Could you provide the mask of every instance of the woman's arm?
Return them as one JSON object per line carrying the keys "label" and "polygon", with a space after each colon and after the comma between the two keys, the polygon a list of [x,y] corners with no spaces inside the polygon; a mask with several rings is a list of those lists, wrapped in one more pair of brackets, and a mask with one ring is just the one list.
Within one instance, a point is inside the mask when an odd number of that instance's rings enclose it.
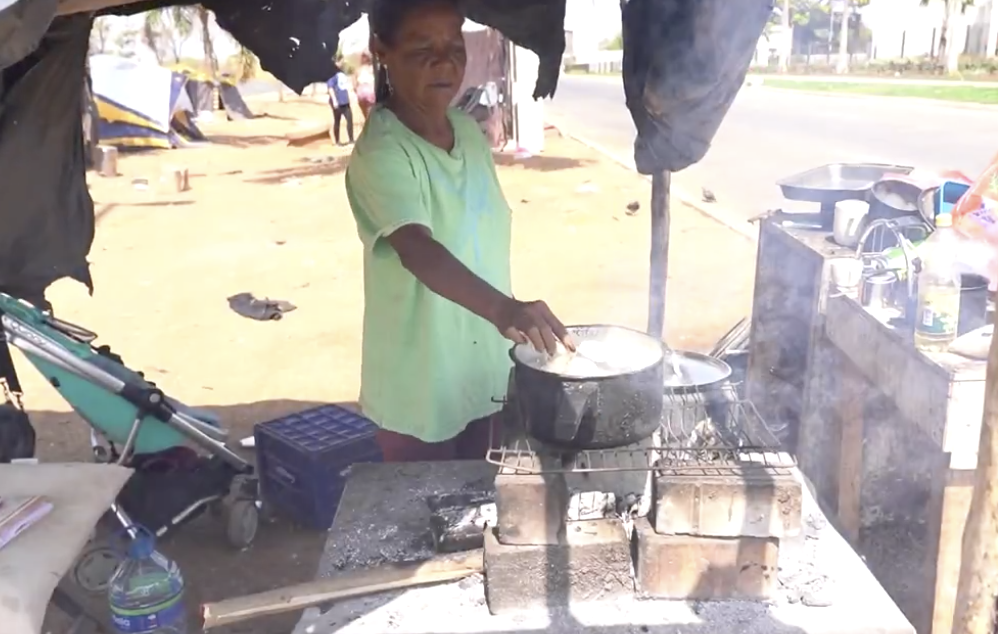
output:
{"label": "woman's arm", "polygon": [[398,229],[386,238],[398,255],[403,266],[431,291],[492,323],[505,337],[517,343],[530,343],[537,349],[556,354],[558,341],[574,351],[574,344],[565,327],[542,301],[521,302],[505,295],[470,270],[442,245],[433,238],[428,228],[418,224],[409,224]]}
{"label": "woman's arm", "polygon": [[496,325],[504,303],[512,300],[471,271],[443,246],[433,238],[428,228],[422,225],[411,224],[402,227],[388,236],[387,240],[397,253],[402,265],[433,292],[461,306]]}

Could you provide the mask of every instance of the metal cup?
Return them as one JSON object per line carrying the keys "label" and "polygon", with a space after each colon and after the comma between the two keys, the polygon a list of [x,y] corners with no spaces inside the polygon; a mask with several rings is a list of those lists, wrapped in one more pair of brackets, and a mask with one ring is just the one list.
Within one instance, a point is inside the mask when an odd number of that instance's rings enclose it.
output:
{"label": "metal cup", "polygon": [[860,259],[852,257],[844,257],[842,258],[836,258],[829,261],[829,276],[831,285],[834,290],[842,294],[855,296],[861,282],[864,268],[863,263]]}

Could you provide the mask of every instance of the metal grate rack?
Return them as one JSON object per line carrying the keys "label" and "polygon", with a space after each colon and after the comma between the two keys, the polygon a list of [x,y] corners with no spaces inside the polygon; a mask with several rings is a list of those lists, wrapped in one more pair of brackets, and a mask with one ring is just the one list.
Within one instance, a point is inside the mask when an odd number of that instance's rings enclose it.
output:
{"label": "metal grate rack", "polygon": [[776,436],[763,420],[752,403],[738,397],[734,387],[726,386],[709,394],[701,393],[665,394],[662,420],[658,430],[645,441],[619,448],[573,451],[549,446],[529,437],[526,431],[526,422],[519,417],[514,396],[506,403],[509,411],[502,430],[493,429],[492,438],[502,438],[487,451],[486,460],[501,468],[501,473],[512,474],[576,473],[654,471],[664,474],[697,476],[741,473],[752,469],[789,470],[796,466],[793,457],[782,449]]}

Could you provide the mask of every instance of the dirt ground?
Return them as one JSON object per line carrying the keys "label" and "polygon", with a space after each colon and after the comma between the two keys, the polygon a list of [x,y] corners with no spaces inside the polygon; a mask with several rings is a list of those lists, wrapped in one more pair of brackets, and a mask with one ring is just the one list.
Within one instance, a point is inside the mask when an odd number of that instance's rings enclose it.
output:
{"label": "dirt ground", "polygon": [[[59,316],[97,331],[130,364],[177,398],[215,411],[237,439],[251,434],[254,424],[322,403],[354,401],[358,392],[362,306],[361,248],[345,196],[342,178],[350,150],[324,141],[304,147],[287,147],[284,134],[302,121],[323,122],[330,116],[327,105],[303,98],[294,102],[252,100],[249,105],[261,116],[253,120],[202,124],[212,143],[202,147],[122,156],[118,178],[89,177],[99,226],[90,257],[97,290],[92,298],[80,284],[62,281],[48,294]],[[518,298],[543,298],[566,323],[613,323],[642,328],[646,326],[650,183],[550,130],[543,155],[523,160],[497,154],[498,172],[514,215],[513,275]],[[705,350],[751,308],[754,245],[695,211],[677,206],[673,210],[666,338],[673,347]],[[205,517],[186,527],[163,548],[178,560],[189,583],[188,605],[193,614],[202,601],[232,597],[311,579],[326,534],[299,529],[281,520],[262,527],[256,543],[246,552],[232,552],[225,544],[221,528]],[[89,460],[88,429],[34,370],[19,362],[28,407],[39,432],[39,453],[45,461]],[[280,321],[256,322],[230,311],[226,298],[241,291],[291,301],[299,307]],[[216,630],[228,633],[276,634],[290,631],[297,615]],[[172,194],[156,184],[166,165],[188,168],[191,190]],[[641,204],[636,214],[626,211],[630,202]]]}

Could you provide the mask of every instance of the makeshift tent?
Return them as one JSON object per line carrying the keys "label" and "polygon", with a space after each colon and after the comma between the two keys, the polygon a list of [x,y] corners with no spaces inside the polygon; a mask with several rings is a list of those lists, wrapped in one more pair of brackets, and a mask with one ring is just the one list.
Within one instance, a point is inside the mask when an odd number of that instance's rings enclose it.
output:
{"label": "makeshift tent", "polygon": [[218,92],[220,104],[220,109],[224,109],[229,120],[237,120],[252,119],[254,116],[243,99],[239,90],[235,84],[223,79],[218,85]]}
{"label": "makeshift tent", "polygon": [[205,76],[188,72],[183,72],[187,79],[185,89],[192,105],[192,109],[195,116],[199,113],[213,110],[215,89],[214,83]]}
{"label": "makeshift tent", "polygon": [[187,76],[156,65],[139,63],[132,60],[108,55],[97,55],[90,58],[90,71],[94,96],[99,116],[98,132],[102,144],[125,148],[168,148],[180,146],[187,140],[200,140],[205,139],[193,122],[191,101],[185,89]]}

